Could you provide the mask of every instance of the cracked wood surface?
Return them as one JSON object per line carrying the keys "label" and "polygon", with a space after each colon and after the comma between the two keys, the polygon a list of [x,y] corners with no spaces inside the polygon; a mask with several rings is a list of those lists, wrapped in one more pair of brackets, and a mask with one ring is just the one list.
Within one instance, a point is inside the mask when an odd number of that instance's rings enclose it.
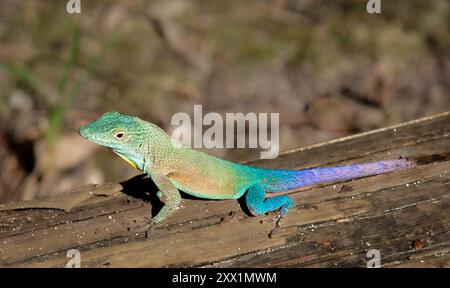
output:
{"label": "cracked wood surface", "polygon": [[57,197],[0,205],[0,267],[64,267],[69,259],[66,254],[69,249],[80,249],[82,267],[178,267],[182,266],[209,267],[329,267],[366,266],[368,249],[380,249],[382,267],[450,267],[450,113],[444,113],[403,124],[286,152],[276,159],[254,161],[249,164],[264,167],[296,169],[405,157],[417,159],[420,165],[413,169],[349,181],[312,186],[289,192],[296,202],[295,208],[286,216],[278,233],[271,239],[266,236],[273,225],[273,214],[253,218],[244,212],[242,201],[209,201],[185,197],[178,212],[146,238],[146,217],[160,208],[155,195],[155,187],[148,178],[136,177],[120,184],[110,183],[88,186]]}

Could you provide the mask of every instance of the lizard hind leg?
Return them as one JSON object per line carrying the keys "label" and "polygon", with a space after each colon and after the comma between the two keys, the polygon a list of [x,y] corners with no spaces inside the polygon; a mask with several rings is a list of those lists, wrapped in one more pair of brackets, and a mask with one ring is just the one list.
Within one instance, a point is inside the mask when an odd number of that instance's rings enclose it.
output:
{"label": "lizard hind leg", "polygon": [[254,184],[247,191],[245,200],[248,208],[253,215],[258,215],[266,213],[271,211],[280,210],[280,214],[276,221],[276,227],[270,231],[269,237],[271,237],[279,227],[279,224],[282,217],[288,213],[289,209],[293,207],[294,205],[292,198],[286,195],[274,196],[269,198],[265,198],[265,190],[261,184]]}

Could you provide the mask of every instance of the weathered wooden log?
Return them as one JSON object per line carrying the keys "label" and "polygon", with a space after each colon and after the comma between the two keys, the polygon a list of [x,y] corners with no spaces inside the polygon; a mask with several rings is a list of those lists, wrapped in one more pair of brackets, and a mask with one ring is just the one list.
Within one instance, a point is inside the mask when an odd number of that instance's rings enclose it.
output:
{"label": "weathered wooden log", "polygon": [[81,267],[170,267],[174,266],[239,267],[324,267],[367,266],[367,251],[375,248],[380,252],[381,266],[390,267],[410,266],[439,267],[450,267],[450,112],[398,125],[287,152],[272,160],[259,160],[248,164],[265,167],[295,169],[404,157],[417,159],[420,165],[412,169],[349,181],[306,187],[290,193],[297,205],[286,217],[278,234],[271,238],[266,235],[273,226],[273,214],[260,217],[249,216],[238,201],[208,201],[199,199],[185,198],[179,211],[146,237],[147,219],[150,209],[154,213],[160,206],[154,194],[156,188],[148,178],[136,177],[120,184],[91,185],[57,197],[16,203],[0,206],[0,267],[64,267],[69,260],[66,253],[70,249],[77,249],[81,252]]}

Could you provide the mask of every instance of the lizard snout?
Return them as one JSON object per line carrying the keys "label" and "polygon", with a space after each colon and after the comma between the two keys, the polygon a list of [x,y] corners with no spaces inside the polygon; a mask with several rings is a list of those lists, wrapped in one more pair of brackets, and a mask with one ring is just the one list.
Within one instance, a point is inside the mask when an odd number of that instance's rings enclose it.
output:
{"label": "lizard snout", "polygon": [[81,126],[78,131],[78,134],[83,137],[83,138],[88,139],[88,123],[87,125]]}

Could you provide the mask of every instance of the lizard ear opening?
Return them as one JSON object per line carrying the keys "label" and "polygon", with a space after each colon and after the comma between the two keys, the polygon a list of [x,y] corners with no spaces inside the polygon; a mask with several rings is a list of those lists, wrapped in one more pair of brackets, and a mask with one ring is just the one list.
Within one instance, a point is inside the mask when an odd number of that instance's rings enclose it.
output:
{"label": "lizard ear opening", "polygon": [[118,132],[113,136],[117,139],[120,140],[124,138],[125,134],[125,133],[121,131],[122,132]]}

